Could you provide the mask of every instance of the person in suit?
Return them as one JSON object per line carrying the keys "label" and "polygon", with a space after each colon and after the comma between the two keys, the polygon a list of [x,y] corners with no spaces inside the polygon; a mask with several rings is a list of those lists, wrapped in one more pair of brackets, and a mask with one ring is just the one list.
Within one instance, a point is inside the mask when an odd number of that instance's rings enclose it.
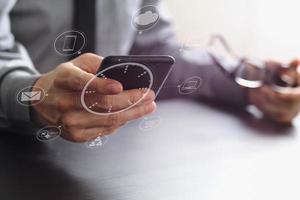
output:
{"label": "person in suit", "polygon": [[[137,106],[131,109],[115,115],[99,116],[91,114],[82,109],[79,99],[84,84],[93,77],[105,56],[112,55],[153,55],[172,54],[181,47],[176,40],[170,17],[167,10],[161,1],[147,0],[62,0],[44,0],[40,1],[32,0],[21,1],[11,0],[0,0],[0,93],[0,125],[9,129],[49,125],[59,125],[63,127],[64,131],[63,137],[73,142],[83,142],[101,135],[110,134],[129,121],[137,119],[155,111],[156,107],[154,93],[150,92],[144,100]],[[300,107],[300,90],[296,89],[284,94],[278,94],[267,86],[254,90],[247,90],[239,86],[222,73],[205,50],[192,49],[181,53],[174,54],[176,61],[175,67],[159,97],[160,99],[179,97],[178,93],[167,86],[175,86],[189,77],[197,75],[203,77],[204,81],[200,91],[191,95],[190,98],[201,98],[216,101],[243,109],[249,104],[255,105],[263,111],[265,115],[276,122],[283,123],[290,123],[298,114]],[[120,99],[127,98],[133,101],[142,95],[139,90],[124,91],[120,83],[114,80],[98,78],[91,86],[99,94],[99,107],[106,108],[110,106],[123,108]],[[87,40],[86,52],[73,59],[58,55],[53,49],[53,42],[58,35],[65,31],[75,29],[85,33]],[[159,15],[159,20],[152,28],[141,33],[132,27],[132,16],[139,9],[149,5],[155,6]],[[34,88],[42,88],[50,94],[43,102],[29,107],[20,105],[16,99],[18,92],[27,87]],[[298,61],[294,61],[291,65],[299,65]]]}

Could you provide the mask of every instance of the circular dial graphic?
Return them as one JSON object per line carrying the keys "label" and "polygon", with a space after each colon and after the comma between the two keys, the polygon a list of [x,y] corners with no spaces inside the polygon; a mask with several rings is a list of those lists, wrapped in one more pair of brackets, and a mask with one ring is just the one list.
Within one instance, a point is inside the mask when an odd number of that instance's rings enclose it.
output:
{"label": "circular dial graphic", "polygon": [[[94,76],[85,86],[82,92],[81,97],[81,103],[85,110],[92,114],[99,115],[107,115],[116,114],[127,110],[135,106],[142,101],[144,97],[148,94],[153,84],[153,75],[150,69],[146,66],[142,64],[138,63],[128,62],[114,65],[107,68],[101,71]],[[142,91],[142,94],[140,98],[133,103],[129,98],[118,98],[118,95],[110,95],[110,99],[114,99],[111,103],[112,104],[104,107],[102,104],[103,100],[100,98],[104,95],[99,94],[95,91],[89,89],[89,85],[98,78],[118,80],[123,86],[124,91],[137,89]],[[113,105],[116,100],[118,105],[123,105],[121,109]],[[109,104],[110,102],[105,102]]]}

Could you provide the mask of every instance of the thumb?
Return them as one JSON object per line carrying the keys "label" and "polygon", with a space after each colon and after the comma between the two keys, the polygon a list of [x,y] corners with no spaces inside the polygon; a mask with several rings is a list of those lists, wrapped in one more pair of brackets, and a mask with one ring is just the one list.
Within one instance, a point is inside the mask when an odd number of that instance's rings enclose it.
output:
{"label": "thumb", "polygon": [[102,62],[103,58],[103,57],[97,55],[92,53],[86,53],[70,61],[72,64],[89,73],[96,74]]}

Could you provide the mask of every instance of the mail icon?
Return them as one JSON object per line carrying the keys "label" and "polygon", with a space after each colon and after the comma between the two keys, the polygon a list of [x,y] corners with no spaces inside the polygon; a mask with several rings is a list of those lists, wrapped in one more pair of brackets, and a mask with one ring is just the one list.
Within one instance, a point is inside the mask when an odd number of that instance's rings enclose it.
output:
{"label": "mail icon", "polygon": [[40,91],[34,91],[30,92],[22,92],[21,95],[21,100],[22,102],[35,101],[40,101],[42,96],[42,92]]}

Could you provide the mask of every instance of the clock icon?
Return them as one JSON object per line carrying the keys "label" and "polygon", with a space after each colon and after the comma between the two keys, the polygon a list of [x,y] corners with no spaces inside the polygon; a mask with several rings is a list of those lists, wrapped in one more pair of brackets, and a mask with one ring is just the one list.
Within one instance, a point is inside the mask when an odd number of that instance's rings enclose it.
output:
{"label": "clock icon", "polygon": [[[147,95],[151,89],[153,85],[153,74],[151,70],[145,65],[140,63],[132,62],[124,62],[126,63],[121,63],[113,65],[109,67],[105,68],[97,73],[85,86],[81,94],[81,103],[85,110],[91,114],[100,115],[110,115],[119,113],[123,112],[132,108],[142,101]],[[94,96],[101,96],[101,94],[97,94],[97,92],[89,89],[89,85],[98,78],[108,79],[112,79],[120,82],[123,86],[123,91],[129,90],[138,89],[142,91],[142,95],[137,101],[133,102],[129,99],[121,99],[118,101],[125,101],[119,103],[123,105],[128,105],[121,109],[115,108],[111,105],[106,109],[99,109],[101,102],[95,98],[91,98]],[[94,101],[90,101],[90,99],[95,99]]]}

